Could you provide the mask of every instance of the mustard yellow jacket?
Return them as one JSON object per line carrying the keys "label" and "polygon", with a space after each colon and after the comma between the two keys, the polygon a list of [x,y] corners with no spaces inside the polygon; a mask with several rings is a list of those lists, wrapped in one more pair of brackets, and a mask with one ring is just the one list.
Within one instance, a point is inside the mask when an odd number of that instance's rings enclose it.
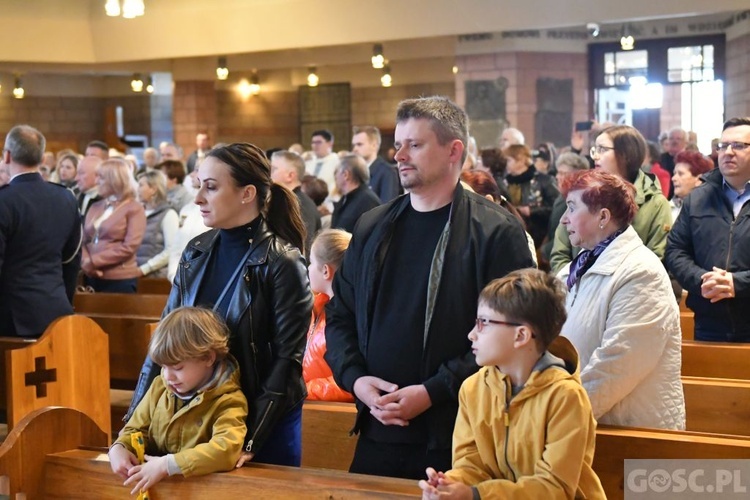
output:
{"label": "mustard yellow jacket", "polygon": [[190,402],[178,410],[181,402],[166,386],[161,375],[155,379],[117,440],[133,453],[129,435],[140,430],[146,439],[146,454],[158,456],[168,454],[173,455],[184,476],[200,475],[233,469],[241,452],[246,430],[245,420],[248,412],[247,401],[239,386],[239,370],[236,362],[230,355],[218,370],[213,383],[204,390],[200,390]]}
{"label": "mustard yellow jacket", "polygon": [[605,499],[605,494],[598,478],[592,469],[595,445],[596,424],[588,398],[578,376],[578,357],[574,348],[566,338],[558,337],[549,348],[550,353],[564,360],[566,369],[557,366],[539,367],[539,363],[520,392],[511,398],[511,380],[494,366],[483,368],[464,382],[459,392],[459,409],[453,437],[453,468],[445,474],[452,479],[477,488],[481,498],[538,499],[566,499],[570,498]]}

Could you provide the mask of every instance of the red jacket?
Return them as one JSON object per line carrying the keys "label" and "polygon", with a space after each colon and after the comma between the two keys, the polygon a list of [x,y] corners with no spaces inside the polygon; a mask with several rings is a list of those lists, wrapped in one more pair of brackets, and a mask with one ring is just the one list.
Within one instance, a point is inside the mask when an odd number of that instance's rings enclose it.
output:
{"label": "red jacket", "polygon": [[338,387],[334,381],[331,369],[323,358],[326,351],[325,328],[326,324],[325,313],[325,305],[330,300],[326,294],[320,293],[315,296],[311,321],[307,336],[307,344],[303,361],[303,375],[308,393],[307,399],[312,400],[344,402],[353,402],[354,398],[351,394]]}

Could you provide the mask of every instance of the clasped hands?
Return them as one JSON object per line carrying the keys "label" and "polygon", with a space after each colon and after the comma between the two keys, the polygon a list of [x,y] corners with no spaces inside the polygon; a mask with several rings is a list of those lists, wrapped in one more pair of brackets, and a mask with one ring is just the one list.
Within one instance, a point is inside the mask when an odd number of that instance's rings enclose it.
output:
{"label": "clasped hands", "polygon": [[168,476],[167,456],[156,457],[145,455],[145,463],[140,465],[135,455],[123,446],[119,445],[115,445],[110,449],[109,454],[111,466],[113,471],[125,480],[124,485],[126,486],[135,485],[131,492],[131,496],[142,491],[146,491],[164,478]]}
{"label": "clasped hands", "polygon": [[711,304],[727,298],[733,298],[735,295],[734,283],[732,273],[713,266],[713,270],[705,273],[701,277],[702,282],[701,287],[701,294],[704,298],[709,299]]}
{"label": "clasped hands", "polygon": [[353,389],[354,395],[369,408],[372,415],[384,425],[408,426],[410,420],[427,410],[432,404],[430,397],[424,385],[411,385],[399,389],[397,385],[377,377],[371,376],[364,376],[357,379],[354,384]]}
{"label": "clasped hands", "polygon": [[418,484],[422,491],[422,500],[472,500],[473,494],[471,487],[446,477],[443,472],[439,472],[429,466],[426,470],[427,480],[420,480]]}

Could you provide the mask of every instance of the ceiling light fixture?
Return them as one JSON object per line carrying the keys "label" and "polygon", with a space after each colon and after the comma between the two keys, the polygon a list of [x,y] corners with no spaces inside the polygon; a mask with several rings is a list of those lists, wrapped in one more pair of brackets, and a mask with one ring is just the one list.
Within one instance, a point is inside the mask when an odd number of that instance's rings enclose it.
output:
{"label": "ceiling light fixture", "polygon": [[145,7],[144,0],[106,0],[105,7],[106,16],[117,17],[121,15],[125,18],[130,19],[142,16],[145,14]]}
{"label": "ceiling light fixture", "polygon": [[383,53],[383,44],[375,44],[373,47],[373,55],[371,59],[372,67],[375,69],[382,69],[385,64],[385,59]]}
{"label": "ceiling light fixture", "polygon": [[153,94],[155,89],[152,76],[148,76],[147,83],[145,89],[148,94]]}
{"label": "ceiling light fixture", "polygon": [[122,7],[122,15],[124,18],[131,19],[136,17],[143,16],[145,12],[144,0],[124,0]]}
{"label": "ceiling light fixture", "polygon": [[15,85],[13,91],[13,96],[17,99],[23,99],[25,96],[25,91],[22,85],[22,80],[18,77],[16,77],[15,81]]}
{"label": "ceiling light fixture", "polygon": [[250,83],[249,90],[251,96],[259,95],[261,89],[258,75],[256,70],[254,70],[250,78],[249,85]]}
{"label": "ceiling light fixture", "polygon": [[142,78],[140,74],[138,73],[134,73],[131,82],[131,88],[133,92],[139,93],[143,91],[144,83]]}
{"label": "ceiling light fixture", "polygon": [[218,58],[218,62],[216,70],[216,75],[219,80],[227,80],[229,72],[227,65],[227,58],[223,56]]}
{"label": "ceiling light fixture", "polygon": [[107,0],[105,4],[105,11],[107,16],[113,17],[117,17],[121,15],[121,11],[120,4],[119,0]]}
{"label": "ceiling light fixture", "polygon": [[384,87],[391,87],[392,85],[391,69],[389,64],[386,62],[384,65],[383,71],[383,75],[381,77],[381,85]]}
{"label": "ceiling light fixture", "polygon": [[309,72],[307,78],[307,82],[308,86],[313,87],[314,87],[318,86],[319,82],[319,78],[316,72],[316,67],[312,66],[309,68]]}
{"label": "ceiling light fixture", "polygon": [[633,36],[629,33],[629,28],[625,25],[622,30],[622,36],[620,40],[622,50],[625,51],[633,50],[635,41]]}

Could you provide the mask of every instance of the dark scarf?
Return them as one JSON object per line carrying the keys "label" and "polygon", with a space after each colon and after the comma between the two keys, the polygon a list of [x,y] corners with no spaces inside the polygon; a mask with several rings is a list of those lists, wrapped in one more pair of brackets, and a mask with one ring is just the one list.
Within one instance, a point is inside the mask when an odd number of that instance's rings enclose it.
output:
{"label": "dark scarf", "polygon": [[593,250],[582,250],[573,260],[570,267],[570,273],[567,279],[567,286],[570,291],[580,279],[594,264],[598,258],[610,244],[614,240],[625,231],[626,228],[622,228],[612,234],[597,244]]}

